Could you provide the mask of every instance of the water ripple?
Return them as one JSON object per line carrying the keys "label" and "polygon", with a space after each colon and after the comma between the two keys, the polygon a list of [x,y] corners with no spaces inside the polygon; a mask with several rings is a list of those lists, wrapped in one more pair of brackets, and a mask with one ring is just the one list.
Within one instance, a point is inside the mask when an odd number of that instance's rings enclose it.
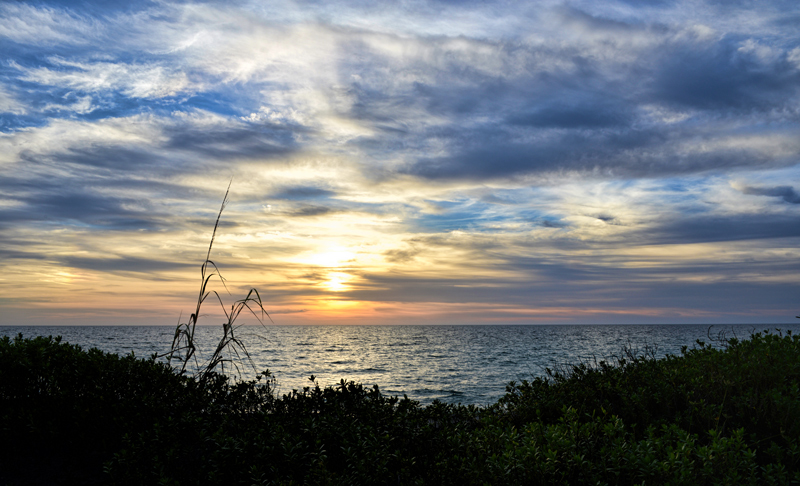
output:
{"label": "water ripple", "polygon": [[[368,386],[378,384],[384,393],[407,396],[427,404],[437,399],[446,402],[485,405],[503,396],[507,382],[543,376],[545,369],[583,361],[590,362],[620,354],[625,346],[642,349],[646,346],[657,346],[656,355],[679,354],[682,346],[692,346],[697,339],[708,341],[709,328],[705,325],[623,325],[565,326],[293,326],[245,327],[239,329],[239,336],[247,346],[258,371],[268,369],[276,375],[281,393],[310,386],[309,376],[313,374],[321,385],[336,385],[342,379],[360,382]],[[60,327],[0,327],[0,335],[60,335],[68,342],[120,354],[134,353],[142,357],[164,353],[172,341],[173,327],[92,326],[64,326]],[[754,326],[750,325],[716,326],[710,331],[712,336],[721,331],[747,338],[751,331],[778,327],[784,330],[800,331],[799,324]],[[199,353],[209,353],[219,336],[219,328],[197,327]]]}

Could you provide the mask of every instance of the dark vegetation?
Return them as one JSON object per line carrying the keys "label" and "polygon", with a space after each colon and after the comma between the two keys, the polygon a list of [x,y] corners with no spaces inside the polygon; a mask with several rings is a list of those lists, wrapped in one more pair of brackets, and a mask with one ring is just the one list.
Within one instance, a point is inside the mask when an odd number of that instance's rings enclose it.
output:
{"label": "dark vegetation", "polygon": [[310,387],[277,397],[268,374],[253,382],[237,382],[211,371],[202,380],[180,373],[158,360],[115,355],[64,343],[57,338],[2,338],[0,347],[0,484],[134,484],[138,485],[397,484],[794,484],[800,482],[800,344],[797,335],[763,332],[744,340],[725,339],[713,347],[704,343],[665,359],[633,354],[607,362],[575,365],[541,378],[508,386],[506,396],[486,408],[437,403],[425,407],[407,398],[386,397],[377,389],[346,382],[331,388]]}

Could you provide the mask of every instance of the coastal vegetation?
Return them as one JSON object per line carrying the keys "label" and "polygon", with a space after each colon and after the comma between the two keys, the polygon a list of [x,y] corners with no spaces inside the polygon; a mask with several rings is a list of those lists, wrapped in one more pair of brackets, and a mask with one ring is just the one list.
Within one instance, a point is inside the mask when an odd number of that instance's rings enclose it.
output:
{"label": "coastal vegetation", "polygon": [[198,379],[152,357],[121,356],[62,342],[59,338],[2,338],[0,349],[0,484],[167,484],[281,485],[304,484],[671,484],[795,484],[800,482],[800,338],[796,335],[764,331],[744,339],[728,338],[683,349],[680,355],[657,359],[652,354],[631,352],[607,361],[580,363],[507,387],[507,394],[486,408],[436,402],[425,407],[410,399],[383,395],[379,388],[343,381],[334,387],[320,387],[312,380],[306,388],[278,396],[268,371],[255,381],[238,381],[211,370]]}

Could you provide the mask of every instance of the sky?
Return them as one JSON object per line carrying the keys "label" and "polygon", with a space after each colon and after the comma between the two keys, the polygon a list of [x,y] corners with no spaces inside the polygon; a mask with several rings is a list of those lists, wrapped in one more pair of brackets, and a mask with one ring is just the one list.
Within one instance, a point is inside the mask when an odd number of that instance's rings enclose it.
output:
{"label": "sky", "polygon": [[[213,284],[226,307],[256,287],[275,324],[462,324],[791,323],[800,310],[800,4],[795,0],[421,1],[86,1],[0,2],[0,325],[175,324],[192,312],[214,222],[229,183],[230,192],[211,255],[226,282]],[[208,299],[200,324],[219,324],[220,305]]]}

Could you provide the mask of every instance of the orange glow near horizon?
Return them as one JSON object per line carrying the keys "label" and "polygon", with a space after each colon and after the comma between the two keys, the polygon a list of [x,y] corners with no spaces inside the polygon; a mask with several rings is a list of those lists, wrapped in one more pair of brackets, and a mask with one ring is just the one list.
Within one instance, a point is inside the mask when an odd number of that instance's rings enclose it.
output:
{"label": "orange glow near horizon", "polygon": [[[275,324],[370,324],[547,323],[635,321],[682,319],[701,321],[719,318],[721,312],[687,307],[620,305],[624,298],[616,293],[598,295],[604,305],[587,304],[582,297],[565,294],[554,299],[531,292],[531,302],[485,302],[486,292],[501,296],[526,283],[525,273],[513,268],[494,268],[497,256],[468,251],[474,238],[481,244],[480,235],[457,234],[436,242],[439,247],[409,247],[403,240],[378,242],[380,234],[363,235],[360,245],[334,245],[319,239],[283,238],[291,243],[287,250],[265,252],[260,241],[227,236],[223,232],[211,254],[226,279],[229,294],[217,278],[212,279],[210,289],[218,291],[226,306],[245,296],[250,287],[258,289]],[[193,311],[199,283],[199,263],[164,269],[144,270],[136,267],[137,255],[126,269],[110,272],[100,269],[61,269],[49,262],[33,263],[23,270],[11,268],[0,282],[9,311],[7,324],[48,322],[111,324],[117,321],[174,325],[182,313],[184,319]],[[694,249],[669,247],[661,254],[653,247],[626,247],[617,252],[586,254],[587,261],[597,268],[614,265],[617,258],[648,258],[654,261],[644,267],[659,267],[678,258],[703,258],[708,254],[747,255],[750,249],[738,242],[733,244],[702,245]],[[139,255],[159,237],[161,246],[176,249],[182,254],[205,255],[199,238],[188,245],[180,238],[170,241],[159,235],[143,235],[129,242],[128,252]],[[201,324],[214,325],[220,312],[213,294],[205,303]],[[790,313],[790,308],[765,311],[731,311],[724,314],[733,318]],[[687,284],[702,284],[712,276],[697,280],[697,275],[672,273],[671,279],[679,278]],[[437,295],[463,296],[461,302],[439,301]],[[760,257],[778,259],[785,254],[777,249]],[[251,316],[243,316],[242,323],[255,324]],[[117,250],[117,261],[129,257]],[[773,276],[755,276],[768,282]],[[17,311],[7,303],[19,302]]]}

